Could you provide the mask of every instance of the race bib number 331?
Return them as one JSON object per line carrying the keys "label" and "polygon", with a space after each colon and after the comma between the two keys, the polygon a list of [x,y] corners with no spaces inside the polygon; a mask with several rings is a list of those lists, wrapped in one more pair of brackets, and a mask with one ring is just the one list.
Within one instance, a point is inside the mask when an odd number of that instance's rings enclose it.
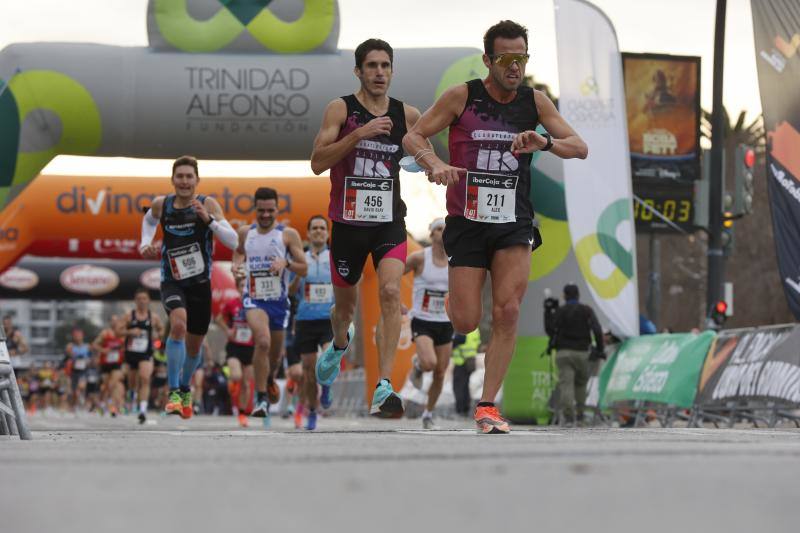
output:
{"label": "race bib number 331", "polygon": [[518,176],[483,173],[468,172],[467,176],[465,210],[464,214],[465,218],[475,221],[489,223],[506,223],[516,221],[516,189],[518,181]]}
{"label": "race bib number 331", "polygon": [[390,222],[393,218],[392,206],[393,202],[393,178],[373,178],[345,177],[345,196],[342,216],[346,220],[377,222]]}
{"label": "race bib number 331", "polygon": [[280,299],[282,292],[281,279],[276,275],[268,271],[253,271],[250,277],[250,297],[261,300],[276,300]]}

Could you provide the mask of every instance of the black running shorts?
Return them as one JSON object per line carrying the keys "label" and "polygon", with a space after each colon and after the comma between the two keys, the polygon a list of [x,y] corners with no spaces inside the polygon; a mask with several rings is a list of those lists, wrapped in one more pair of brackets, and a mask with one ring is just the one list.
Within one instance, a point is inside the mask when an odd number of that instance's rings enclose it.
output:
{"label": "black running shorts", "polygon": [[187,332],[197,335],[206,335],[211,319],[211,286],[210,281],[186,286],[181,286],[174,282],[161,282],[161,300],[168,316],[172,310],[179,308],[185,308],[187,313]]}
{"label": "black running shorts", "polygon": [[413,318],[411,324],[412,336],[415,341],[418,336],[428,336],[433,340],[434,346],[441,346],[452,342],[454,329],[450,322],[439,322],[427,321],[416,318]]}
{"label": "black running shorts", "polygon": [[347,287],[356,285],[360,279],[367,256],[371,254],[374,267],[377,271],[379,262],[386,257],[393,257],[405,263],[407,248],[407,236],[404,220],[384,223],[375,226],[356,226],[334,221],[332,225],[330,252],[331,275],[333,284],[342,287]]}
{"label": "black running shorts", "polygon": [[493,256],[496,251],[518,245],[529,245],[533,251],[542,244],[542,238],[538,228],[534,226],[531,220],[519,220],[515,222],[496,224],[472,221],[460,216],[447,216],[443,237],[443,242],[448,259],[449,267],[469,267],[490,269]]}
{"label": "black running shorts", "polygon": [[152,360],[152,355],[146,353],[130,352],[126,351],[124,359],[129,368],[134,370],[138,370],[140,362],[143,362]]}
{"label": "black running shorts", "polygon": [[308,320],[296,321],[295,328],[294,352],[299,356],[303,354],[317,353],[319,347],[331,342],[333,338],[333,334],[330,320],[326,319]]}
{"label": "black running shorts", "polygon": [[250,345],[243,345],[230,342],[226,344],[226,358],[235,358],[239,360],[242,366],[248,366],[253,364],[253,358],[254,346]]}

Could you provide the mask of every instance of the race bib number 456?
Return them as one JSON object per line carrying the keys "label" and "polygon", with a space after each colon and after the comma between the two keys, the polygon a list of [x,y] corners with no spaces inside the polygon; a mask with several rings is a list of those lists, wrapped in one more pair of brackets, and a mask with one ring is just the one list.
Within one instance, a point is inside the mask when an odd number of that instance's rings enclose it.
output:
{"label": "race bib number 456", "polygon": [[188,245],[169,250],[167,252],[172,275],[175,280],[182,280],[202,274],[205,269],[204,259],[201,251],[199,243],[193,243]]}
{"label": "race bib number 456", "polygon": [[467,177],[465,210],[464,214],[465,218],[475,221],[489,223],[506,223],[516,221],[515,211],[516,207],[516,189],[518,180],[518,176],[471,172],[467,172]]}
{"label": "race bib number 456", "polygon": [[389,222],[393,220],[392,206],[393,202],[393,178],[373,178],[345,177],[345,196],[342,216],[346,220],[376,222]]}

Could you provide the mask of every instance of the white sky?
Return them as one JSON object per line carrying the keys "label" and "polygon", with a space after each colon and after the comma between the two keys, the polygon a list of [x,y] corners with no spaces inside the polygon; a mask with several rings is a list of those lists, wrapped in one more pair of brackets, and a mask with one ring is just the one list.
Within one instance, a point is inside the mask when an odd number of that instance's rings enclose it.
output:
{"label": "white sky", "polygon": [[[538,81],[547,83],[558,93],[553,4],[551,0],[339,0],[341,18],[339,47],[349,50],[368,37],[379,36],[396,48],[469,46],[481,49],[483,31],[503,17],[515,20],[529,27],[532,61],[527,69]],[[146,0],[0,0],[0,50],[10,43],[43,41],[88,42],[128,46],[147,46]],[[702,107],[711,110],[712,74],[715,0],[593,0],[614,23],[622,51],[702,56]],[[728,0],[725,57],[724,102],[733,117],[744,108],[752,120],[761,110],[758,89],[751,16],[749,0]],[[163,175],[169,161],[58,156],[43,172],[76,175]],[[213,162],[203,161],[203,175],[240,176],[309,176],[308,162]],[[432,213],[442,212],[443,191],[431,192],[423,179],[404,177],[404,196],[430,204]],[[409,228],[417,235],[421,229]]]}

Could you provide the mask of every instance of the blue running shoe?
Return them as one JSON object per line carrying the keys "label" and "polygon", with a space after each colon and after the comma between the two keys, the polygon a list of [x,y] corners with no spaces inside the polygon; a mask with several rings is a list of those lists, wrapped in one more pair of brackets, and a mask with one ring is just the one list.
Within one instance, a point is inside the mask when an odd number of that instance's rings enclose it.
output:
{"label": "blue running shoe", "polygon": [[348,340],[348,346],[341,350],[334,349],[333,341],[319,357],[316,364],[315,371],[317,382],[321,385],[325,385],[330,386],[334,381],[338,375],[340,368],[341,360],[349,345],[350,340],[354,337],[354,326],[351,322],[347,332]]}
{"label": "blue running shoe", "polygon": [[332,405],[332,393],[331,386],[327,385],[322,385],[321,388],[320,400],[320,404],[322,408],[327,409]]}
{"label": "blue running shoe", "polygon": [[312,431],[316,429],[317,421],[317,415],[316,411],[310,411],[308,414],[305,429],[309,431]]}
{"label": "blue running shoe", "polygon": [[370,415],[382,418],[399,418],[403,416],[404,410],[402,399],[394,392],[390,383],[383,378],[375,390],[370,410]]}
{"label": "blue running shoe", "polygon": [[266,416],[262,418],[262,424],[264,429],[270,429],[271,425],[271,416],[268,410]]}
{"label": "blue running shoe", "polygon": [[269,403],[265,400],[260,400],[254,407],[251,413],[252,417],[260,418],[264,418],[269,416]]}

